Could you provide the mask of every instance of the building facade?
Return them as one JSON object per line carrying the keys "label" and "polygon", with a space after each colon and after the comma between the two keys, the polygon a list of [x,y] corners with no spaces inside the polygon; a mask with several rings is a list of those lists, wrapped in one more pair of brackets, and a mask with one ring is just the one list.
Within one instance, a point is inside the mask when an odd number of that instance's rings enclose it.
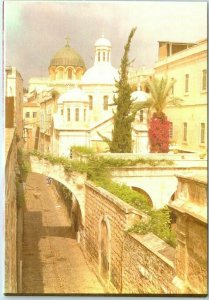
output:
{"label": "building facade", "polygon": [[[74,50],[68,44],[54,55],[50,62],[48,79],[42,78],[36,79],[32,78],[29,83],[29,94],[36,93],[36,102],[40,104],[40,125],[39,144],[38,149],[42,152],[50,152],[56,155],[63,156],[69,156],[71,151],[71,147],[77,145],[91,147],[98,151],[108,151],[108,146],[102,139],[100,135],[101,134],[111,139],[113,124],[113,112],[115,108],[111,106],[115,92],[115,80],[119,80],[119,74],[117,69],[112,66],[111,61],[111,42],[102,36],[95,43],[95,57],[93,66],[86,71],[84,62],[81,56]],[[148,146],[147,123],[144,110],[137,114],[133,127],[133,152],[148,152]],[[134,93],[134,99],[138,101],[143,101],[147,96],[145,92],[139,91]]]}
{"label": "building facade", "polygon": [[20,73],[18,71],[15,67],[11,67],[9,66],[5,68],[5,98],[6,104],[5,102],[6,112],[5,118],[6,120],[6,126],[7,128],[11,128],[16,127],[16,133],[18,137],[19,142],[23,144],[23,117],[22,119],[23,111],[23,80]]}
{"label": "building facade", "polygon": [[172,93],[175,97],[179,97],[183,100],[180,107],[169,106],[165,111],[169,121],[171,122],[170,135],[171,142],[175,144],[181,150],[191,152],[207,152],[207,40],[202,40],[195,44],[178,45],[167,42],[159,42],[159,59],[155,66],[155,72],[156,76],[163,77],[167,76],[171,80],[176,80]]}

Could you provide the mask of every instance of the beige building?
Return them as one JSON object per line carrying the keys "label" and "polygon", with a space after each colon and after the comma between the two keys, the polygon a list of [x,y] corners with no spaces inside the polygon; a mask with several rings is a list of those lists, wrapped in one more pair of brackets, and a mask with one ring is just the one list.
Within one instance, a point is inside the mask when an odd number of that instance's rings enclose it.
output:
{"label": "beige building", "polygon": [[25,140],[24,148],[28,150],[35,149],[37,149],[37,141],[39,130],[39,120],[40,104],[35,101],[30,101],[23,104],[23,113],[24,133],[24,142]]}
{"label": "beige building", "polygon": [[7,128],[11,128],[16,127],[16,133],[18,137],[19,141],[23,142],[23,121],[22,117],[23,111],[23,80],[20,73],[19,73],[15,67],[11,67],[9,66],[5,68],[5,98],[6,104],[5,102],[6,112],[6,124],[5,124]]}
{"label": "beige building", "polygon": [[167,108],[165,112],[171,124],[170,136],[171,142],[177,145],[178,149],[185,151],[206,152],[207,150],[207,40],[202,40],[194,44],[188,44],[165,42],[159,42],[159,59],[155,65],[155,74],[160,77],[164,77],[166,76],[171,80],[175,79],[176,81],[172,92],[174,96],[179,97],[183,100],[181,107],[175,107],[171,106]]}
{"label": "beige building", "polygon": [[154,73],[154,69],[150,68],[147,68],[143,66],[144,67],[139,68],[131,67],[129,67],[128,72],[128,81],[131,86],[133,90],[136,90],[137,86],[140,86],[141,89],[146,92],[146,89],[144,84],[146,80],[152,78],[152,77]]}

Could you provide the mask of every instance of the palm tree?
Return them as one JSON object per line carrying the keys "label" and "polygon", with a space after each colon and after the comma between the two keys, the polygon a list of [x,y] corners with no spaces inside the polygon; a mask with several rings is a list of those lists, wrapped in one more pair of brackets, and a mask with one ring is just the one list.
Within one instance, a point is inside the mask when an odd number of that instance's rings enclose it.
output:
{"label": "palm tree", "polygon": [[137,103],[137,102],[133,104],[133,109],[138,110],[144,108],[148,108],[148,119],[150,147],[150,152],[169,152],[169,127],[170,123],[167,118],[164,112],[165,108],[170,105],[179,106],[182,99],[173,96],[171,92],[176,81],[177,80],[173,80],[169,81],[167,77],[159,79],[159,78],[154,77],[146,81],[146,86],[149,91],[149,96],[146,102],[142,103]]}

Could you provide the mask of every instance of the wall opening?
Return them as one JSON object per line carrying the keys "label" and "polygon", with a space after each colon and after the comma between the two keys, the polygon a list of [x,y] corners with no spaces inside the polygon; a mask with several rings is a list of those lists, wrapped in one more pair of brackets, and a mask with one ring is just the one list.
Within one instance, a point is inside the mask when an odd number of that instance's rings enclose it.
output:
{"label": "wall opening", "polygon": [[100,218],[99,225],[99,272],[102,279],[107,287],[109,287],[111,270],[111,239],[110,224],[108,219],[107,216],[103,216]]}
{"label": "wall opening", "polygon": [[153,207],[153,203],[151,198],[147,192],[140,188],[136,187],[130,187],[135,191],[136,191],[144,196],[145,196],[145,197],[150,205],[152,207]]}

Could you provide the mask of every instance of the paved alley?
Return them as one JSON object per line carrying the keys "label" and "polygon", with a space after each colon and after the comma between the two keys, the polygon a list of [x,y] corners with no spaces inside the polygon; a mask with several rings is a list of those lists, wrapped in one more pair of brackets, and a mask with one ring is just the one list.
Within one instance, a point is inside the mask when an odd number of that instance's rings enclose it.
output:
{"label": "paved alley", "polygon": [[30,173],[27,178],[25,195],[26,203],[26,208],[24,212],[24,228],[23,251],[23,293],[54,293],[69,294],[74,293],[83,294],[87,293],[96,294],[105,293],[97,278],[89,268],[85,260],[82,252],[76,241],[72,236],[70,228],[70,221],[65,212],[63,205],[56,195],[50,185],[46,185],[46,177],[34,173]]}

